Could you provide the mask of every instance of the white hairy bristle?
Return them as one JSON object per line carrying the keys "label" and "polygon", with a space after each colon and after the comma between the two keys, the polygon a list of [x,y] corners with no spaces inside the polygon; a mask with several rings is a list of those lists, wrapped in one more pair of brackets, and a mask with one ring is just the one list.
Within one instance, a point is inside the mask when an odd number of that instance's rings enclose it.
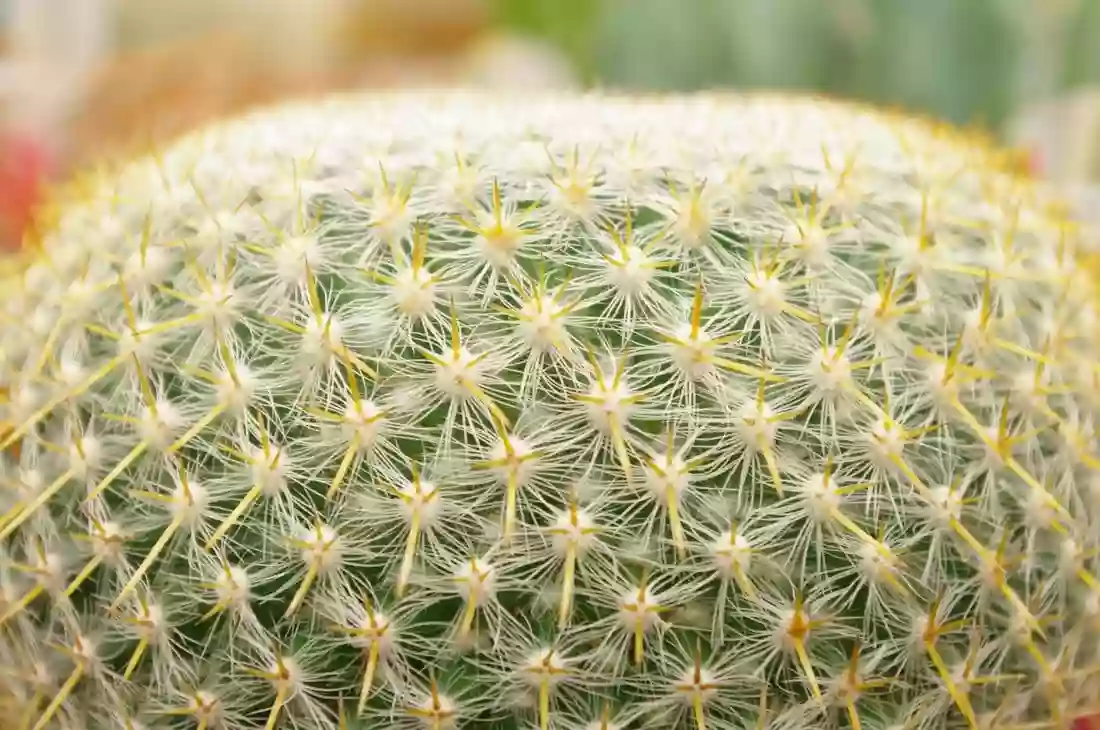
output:
{"label": "white hairy bristle", "polygon": [[14,709],[12,728],[84,728],[538,730],[899,728],[917,730],[1069,727],[1100,698],[1100,300],[1083,258],[1096,250],[1097,231],[1069,217],[1054,190],[1019,175],[1013,157],[969,132],[843,102],[770,95],[544,95],[412,90],[348,94],[267,108],[194,131],[173,144],[56,192],[25,265],[4,268],[0,356],[0,710]]}

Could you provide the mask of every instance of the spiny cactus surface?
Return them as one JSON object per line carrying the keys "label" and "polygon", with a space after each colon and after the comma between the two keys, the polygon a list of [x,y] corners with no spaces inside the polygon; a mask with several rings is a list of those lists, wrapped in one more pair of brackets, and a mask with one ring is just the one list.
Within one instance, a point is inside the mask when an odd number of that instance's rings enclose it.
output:
{"label": "spiny cactus surface", "polygon": [[1074,265],[1082,238],[1038,188],[1009,174],[992,148],[929,124],[827,101],[723,95],[636,99],[604,96],[498,98],[465,92],[351,96],[269,110],[204,130],[106,177],[58,214],[36,259],[7,284],[0,335],[5,421],[0,528],[0,678],[24,728],[570,729],[1061,728],[1100,701],[1098,534],[1100,527],[1100,363],[1094,286]]}

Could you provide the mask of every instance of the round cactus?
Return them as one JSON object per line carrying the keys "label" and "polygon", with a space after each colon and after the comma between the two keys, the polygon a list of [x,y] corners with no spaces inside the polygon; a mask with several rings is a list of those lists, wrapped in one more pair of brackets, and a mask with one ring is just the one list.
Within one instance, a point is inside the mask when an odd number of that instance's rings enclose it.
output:
{"label": "round cactus", "polygon": [[201,131],[94,181],[58,210],[37,254],[5,287],[1,375],[6,389],[0,563],[0,683],[23,728],[273,728],[808,729],[1054,728],[1068,725],[1100,702],[1099,452],[1094,424],[1100,409],[1096,288],[1075,264],[1083,237],[1042,189],[1015,176],[992,146],[921,121],[823,100],[723,95],[642,98],[407,92],[359,95],[275,108]]}

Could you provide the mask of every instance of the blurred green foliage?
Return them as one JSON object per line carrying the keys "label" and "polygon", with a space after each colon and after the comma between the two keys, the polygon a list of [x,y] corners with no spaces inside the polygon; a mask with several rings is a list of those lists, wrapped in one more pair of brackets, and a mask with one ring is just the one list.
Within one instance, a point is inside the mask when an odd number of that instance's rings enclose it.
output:
{"label": "blurred green foliage", "polygon": [[999,125],[1021,105],[1055,94],[1067,87],[1100,81],[1100,0],[496,0],[501,23],[543,37],[560,46],[572,58],[588,81],[609,86],[654,89],[688,89],[725,86],[811,90],[909,108],[961,123]]}
{"label": "blurred green foliage", "polygon": [[1080,15],[1072,20],[1068,37],[1066,60],[1062,82],[1067,86],[1100,83],[1100,3],[1095,0],[1079,0],[1081,7]]}
{"label": "blurred green foliage", "polygon": [[496,21],[503,26],[550,41],[566,53],[583,76],[590,81],[595,80],[598,72],[594,65],[594,51],[598,43],[595,33],[599,19],[606,16],[602,0],[492,0],[496,14]]}

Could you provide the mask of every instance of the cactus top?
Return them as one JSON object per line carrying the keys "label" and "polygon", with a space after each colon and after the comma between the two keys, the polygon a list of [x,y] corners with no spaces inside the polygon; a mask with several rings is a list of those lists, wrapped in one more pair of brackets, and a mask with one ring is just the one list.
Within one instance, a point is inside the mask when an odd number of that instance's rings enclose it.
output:
{"label": "cactus top", "polygon": [[198,132],[108,175],[56,217],[36,258],[6,283],[0,338],[4,431],[0,461],[0,685],[26,728],[506,728],[1056,728],[1099,702],[1100,368],[1096,288],[1075,264],[1084,239],[1040,188],[1007,172],[996,149],[922,121],[823,100],[757,96],[488,96],[470,92],[365,94],[269,109]]}

